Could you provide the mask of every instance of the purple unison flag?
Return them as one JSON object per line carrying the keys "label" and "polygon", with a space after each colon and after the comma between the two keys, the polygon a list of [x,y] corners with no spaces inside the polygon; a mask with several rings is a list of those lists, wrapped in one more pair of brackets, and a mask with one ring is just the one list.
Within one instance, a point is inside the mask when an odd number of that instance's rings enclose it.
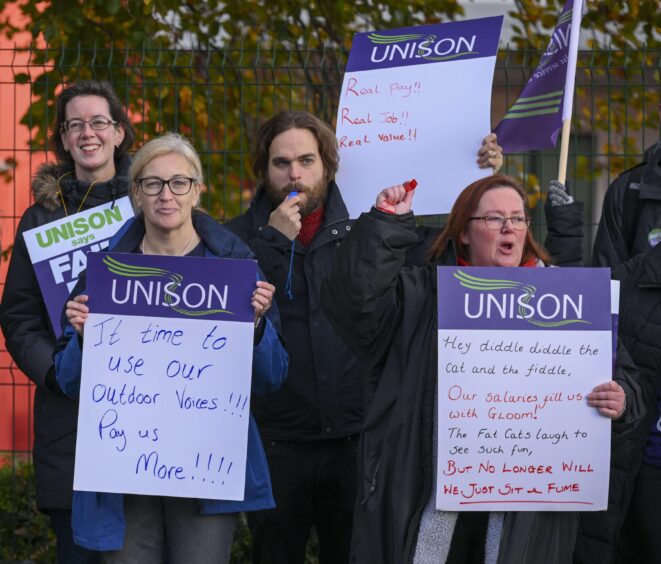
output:
{"label": "purple unison flag", "polygon": [[[498,142],[506,153],[543,149],[555,147],[563,119],[570,116],[563,115],[565,93],[572,97],[574,92],[566,92],[568,73],[573,77],[575,70],[575,57],[573,57],[574,65],[571,64],[570,47],[570,40],[574,0],[567,0],[548,46],[539,64],[515,103],[494,130],[498,136]],[[580,28],[580,15],[577,23]]]}

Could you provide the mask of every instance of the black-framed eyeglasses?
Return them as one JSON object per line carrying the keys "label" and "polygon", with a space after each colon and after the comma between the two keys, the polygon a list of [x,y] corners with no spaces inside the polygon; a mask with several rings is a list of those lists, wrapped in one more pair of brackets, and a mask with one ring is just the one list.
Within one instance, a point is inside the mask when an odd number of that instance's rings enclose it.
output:
{"label": "black-framed eyeglasses", "polygon": [[137,182],[140,189],[145,195],[156,196],[161,193],[165,185],[168,186],[172,194],[179,195],[185,195],[189,193],[193,184],[198,180],[194,178],[179,176],[175,176],[167,180],[156,177],[146,177],[138,179]]}
{"label": "black-framed eyeglasses", "polygon": [[473,217],[468,218],[471,220],[483,220],[487,228],[493,230],[501,230],[505,225],[508,220],[510,220],[514,230],[521,231],[527,229],[530,223],[530,218],[524,215],[518,215],[509,217],[493,214],[495,215],[489,215]]}
{"label": "black-framed eyeglasses", "polygon": [[77,118],[65,121],[62,124],[62,130],[65,132],[75,132],[75,133],[83,131],[85,124],[89,124],[91,129],[97,131],[105,130],[111,125],[117,125],[118,122],[101,116],[97,116],[87,120],[77,119]]}

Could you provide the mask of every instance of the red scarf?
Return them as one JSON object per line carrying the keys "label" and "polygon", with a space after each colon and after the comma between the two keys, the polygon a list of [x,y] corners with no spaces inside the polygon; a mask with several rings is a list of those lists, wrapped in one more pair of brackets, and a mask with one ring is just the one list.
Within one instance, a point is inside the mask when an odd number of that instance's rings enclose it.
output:
{"label": "red scarf", "polygon": [[[518,266],[523,267],[535,267],[537,264],[537,259],[533,258]],[[457,258],[457,265],[460,266],[473,266],[473,265],[461,258]]]}
{"label": "red scarf", "polygon": [[323,205],[301,219],[302,227],[296,239],[307,248],[318,231],[322,223],[325,208]]}

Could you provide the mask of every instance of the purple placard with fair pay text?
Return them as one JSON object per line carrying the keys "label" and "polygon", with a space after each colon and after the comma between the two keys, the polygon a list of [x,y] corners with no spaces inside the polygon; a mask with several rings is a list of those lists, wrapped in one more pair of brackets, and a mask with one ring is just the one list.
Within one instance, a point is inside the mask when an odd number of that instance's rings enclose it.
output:
{"label": "purple placard with fair pay text", "polygon": [[257,278],[257,265],[255,260],[224,259],[209,257],[174,257],[170,256],[112,253],[89,253],[87,267],[87,287],[90,309],[96,313],[137,316],[235,321],[253,321],[254,315],[251,300]]}
{"label": "purple placard with fair pay text", "polygon": [[608,331],[612,329],[610,286],[610,269],[598,268],[525,268],[487,267],[438,267],[438,329],[445,329],[596,331]]}

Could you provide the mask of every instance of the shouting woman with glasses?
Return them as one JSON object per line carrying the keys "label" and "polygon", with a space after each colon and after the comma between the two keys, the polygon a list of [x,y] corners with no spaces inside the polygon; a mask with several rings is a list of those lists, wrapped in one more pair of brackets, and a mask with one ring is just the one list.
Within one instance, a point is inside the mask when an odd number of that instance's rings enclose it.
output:
{"label": "shouting woman with glasses", "polygon": [[[154,496],[84,492],[74,491],[72,523],[75,541],[85,547],[103,552],[104,561],[108,563],[125,563],[158,564],[164,561],[174,564],[192,563],[228,563],[236,519],[239,512],[271,508],[275,506],[266,459],[256,424],[251,414],[249,421],[244,499],[240,501],[223,501]],[[245,259],[253,258],[251,251],[239,238],[204,213],[196,209],[203,182],[201,161],[190,143],[177,134],[166,134],[147,143],[136,153],[130,172],[132,183],[131,197],[138,216],[110,242],[110,250],[115,252]],[[255,319],[253,358],[252,392],[261,396],[278,388],[286,376],[287,356],[274,326],[265,315],[270,308],[275,288],[267,282],[257,280],[252,296]],[[55,359],[57,383],[72,397],[78,397],[82,357],[81,341],[84,337],[84,326],[89,314],[88,298],[82,291],[85,277],[81,278],[72,298],[66,305],[67,326],[59,343]]]}
{"label": "shouting woman with glasses", "polygon": [[[55,102],[55,121],[51,131],[50,145],[59,162],[45,164],[37,171],[31,186],[34,203],[24,213],[18,226],[0,309],[0,321],[7,349],[18,366],[36,385],[34,401],[34,456],[37,507],[48,513],[57,538],[57,562],[97,562],[99,556],[74,545],[71,532],[71,506],[77,411],[77,404],[61,394],[55,380],[52,358],[56,339],[22,233],[84,210],[108,203],[128,194],[129,185],[128,174],[130,159],[127,153],[134,140],[134,131],[117,96],[109,84],[95,81],[83,81],[64,88]],[[63,283],[75,280],[73,268],[62,269]]]}
{"label": "shouting woman with glasses", "polygon": [[[436,265],[528,267],[544,266],[549,263],[549,254],[535,241],[530,230],[523,189],[512,179],[501,174],[475,181],[458,196],[445,227],[431,247],[429,266],[402,269],[407,249],[416,244],[415,223],[411,208],[414,193],[399,185],[381,191],[373,209],[359,218],[337,255],[334,267],[323,288],[324,307],[333,325],[362,361],[367,375],[369,404],[359,447],[359,489],[352,540],[352,561],[363,564],[436,563],[570,563],[578,522],[577,513],[538,513],[531,519],[519,513],[444,512],[436,510],[437,382]],[[587,401],[605,416],[616,419],[624,412],[624,391],[618,383],[609,382],[594,389]]]}

